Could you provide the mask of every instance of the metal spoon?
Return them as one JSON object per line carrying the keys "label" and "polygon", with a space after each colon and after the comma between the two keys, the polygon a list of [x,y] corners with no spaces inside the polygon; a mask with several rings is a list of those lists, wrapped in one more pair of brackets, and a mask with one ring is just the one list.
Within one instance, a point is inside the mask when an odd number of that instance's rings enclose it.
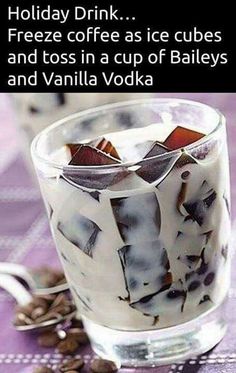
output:
{"label": "metal spoon", "polygon": [[9,274],[13,276],[18,277],[24,281],[35,295],[43,295],[52,294],[65,291],[68,290],[68,286],[67,282],[66,282],[62,284],[51,287],[46,288],[40,283],[39,278],[34,272],[29,270],[29,269],[22,265],[13,263],[6,262],[0,263],[0,274]]}
{"label": "metal spoon", "polygon": [[[6,291],[15,298],[19,306],[24,306],[31,302],[33,298],[30,292],[28,292],[22,284],[10,275],[6,274],[0,274],[0,287]],[[74,317],[76,313],[76,310],[66,315],[60,315],[59,317],[39,323],[35,324],[25,325],[19,326],[15,326],[16,330],[20,331],[24,331],[35,330],[43,328],[61,323]]]}

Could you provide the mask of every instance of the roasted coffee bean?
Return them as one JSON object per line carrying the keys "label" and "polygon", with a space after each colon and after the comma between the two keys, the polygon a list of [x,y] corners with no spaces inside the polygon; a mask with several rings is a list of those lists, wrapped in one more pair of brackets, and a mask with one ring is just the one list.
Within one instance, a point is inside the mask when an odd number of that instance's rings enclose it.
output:
{"label": "roasted coffee bean", "polygon": [[17,313],[13,322],[15,326],[30,325],[33,323],[33,320],[29,317],[23,313],[19,312],[20,313]]}
{"label": "roasted coffee bean", "polygon": [[64,293],[59,293],[56,297],[51,306],[52,308],[57,306],[60,305],[67,304],[68,300],[68,299]]}
{"label": "roasted coffee bean", "polygon": [[77,371],[84,366],[84,361],[81,357],[80,359],[73,359],[69,360],[65,363],[59,366],[59,368],[60,372],[64,372]]}
{"label": "roasted coffee bean", "polygon": [[74,338],[79,344],[85,344],[89,343],[89,339],[86,332],[83,330],[79,328],[72,328],[68,330],[68,336],[70,336]]}
{"label": "roasted coffee bean", "polygon": [[41,297],[35,296],[34,295],[32,302],[35,307],[41,307],[45,309],[45,312],[48,308],[48,304],[47,300]]}
{"label": "roasted coffee bean", "polygon": [[58,313],[62,315],[66,315],[71,312],[72,312],[72,308],[69,306],[65,305],[61,304],[63,305],[59,305],[55,307],[51,307],[49,311],[51,314],[51,312]]}
{"label": "roasted coffee bean", "polygon": [[50,312],[49,312],[42,316],[38,317],[35,321],[38,323],[47,322],[45,321],[56,320],[54,319],[58,320],[62,318],[62,315],[58,313],[52,311]]}
{"label": "roasted coffee bean", "polygon": [[97,359],[93,361],[90,367],[91,371],[95,373],[112,373],[117,371],[118,369],[116,365],[113,361],[102,359]]}
{"label": "roasted coffee bean", "polygon": [[31,316],[32,311],[34,310],[34,306],[32,302],[30,302],[30,303],[24,306],[19,306],[18,304],[15,308],[15,312],[18,313],[22,313],[26,315],[27,316]]}
{"label": "roasted coffee bean", "polygon": [[46,300],[47,304],[50,304],[48,305],[52,304],[55,299],[56,299],[57,295],[55,294],[47,294],[43,295],[40,295],[40,298]]}
{"label": "roasted coffee bean", "polygon": [[60,341],[57,346],[58,351],[62,354],[71,354],[75,352],[79,346],[78,342],[74,339],[69,337],[66,337],[65,340]]}
{"label": "roasted coffee bean", "polygon": [[36,367],[33,371],[33,373],[53,373],[54,371],[52,369],[45,366],[41,366],[43,367]]}
{"label": "roasted coffee bean", "polygon": [[49,331],[45,332],[40,335],[39,336],[37,340],[39,346],[44,347],[53,347],[57,346],[57,345],[60,341],[61,340],[57,332],[55,331]]}
{"label": "roasted coffee bean", "polygon": [[39,306],[37,307],[32,311],[31,316],[32,319],[35,320],[39,317],[43,316],[45,313],[45,309],[43,307]]}

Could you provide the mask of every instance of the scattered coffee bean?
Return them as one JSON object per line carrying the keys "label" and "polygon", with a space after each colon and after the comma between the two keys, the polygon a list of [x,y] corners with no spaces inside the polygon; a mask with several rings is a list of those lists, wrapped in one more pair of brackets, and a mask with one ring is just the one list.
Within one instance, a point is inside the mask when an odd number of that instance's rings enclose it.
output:
{"label": "scattered coffee bean", "polygon": [[32,311],[31,316],[32,319],[35,320],[39,317],[43,316],[45,313],[45,309],[43,307],[39,306],[40,307],[37,307]]}
{"label": "scattered coffee bean", "polygon": [[86,332],[83,330],[79,328],[72,328],[68,330],[68,336],[70,336],[74,338],[79,344],[85,344],[89,343],[89,339]]}
{"label": "scattered coffee bean", "polygon": [[35,277],[36,276],[38,280],[38,281],[41,285],[41,287],[51,287],[56,286],[60,283],[65,283],[66,281],[64,274],[62,271],[60,271],[46,267],[44,267],[33,271]]}
{"label": "scattered coffee bean", "polygon": [[31,314],[34,309],[35,306],[34,305],[31,301],[29,304],[25,306],[21,306],[17,305],[15,308],[15,312],[17,313],[21,313],[25,314],[25,315],[30,317]]}
{"label": "scattered coffee bean", "polygon": [[62,315],[58,313],[52,311],[47,313],[46,314],[39,317],[35,320],[35,323],[39,323],[46,322],[52,320],[60,320],[62,317]]}
{"label": "scattered coffee bean", "polygon": [[17,306],[16,309],[16,315],[14,323],[15,326],[20,326],[40,323],[52,320],[60,320],[64,316],[73,312],[76,308],[72,301],[63,293],[59,293],[58,295],[40,296],[34,296],[32,301],[27,305],[23,307]]}
{"label": "scattered coffee bean", "polygon": [[58,352],[65,355],[74,353],[78,348],[79,346],[78,342],[73,338],[71,338],[67,336],[64,340],[60,341],[57,346]]}
{"label": "scattered coffee bean", "polygon": [[24,314],[25,313],[18,312],[15,317],[14,321],[14,325],[16,326],[31,325],[33,323],[32,319]]}
{"label": "scattered coffee bean", "polygon": [[90,368],[92,372],[97,373],[112,373],[117,371],[118,369],[116,365],[113,361],[102,359],[95,359],[91,364]]}
{"label": "scattered coffee bean", "polygon": [[47,300],[43,298],[40,296],[34,296],[32,302],[32,303],[34,306],[35,307],[41,307],[45,309],[46,310],[47,310],[49,305],[48,304]]}
{"label": "scattered coffee bean", "polygon": [[69,360],[65,363],[59,366],[60,373],[61,372],[67,372],[74,371],[78,372],[80,368],[82,368],[84,365],[84,361],[81,357],[80,359],[71,359]]}
{"label": "scattered coffee bean", "polygon": [[43,367],[36,367],[33,371],[33,373],[53,373],[54,371],[52,369],[45,366],[41,366]]}
{"label": "scattered coffee bean", "polygon": [[38,337],[37,341],[39,345],[39,346],[44,347],[53,347],[57,346],[57,345],[60,341],[60,339],[58,333],[55,331],[48,331],[43,333]]}

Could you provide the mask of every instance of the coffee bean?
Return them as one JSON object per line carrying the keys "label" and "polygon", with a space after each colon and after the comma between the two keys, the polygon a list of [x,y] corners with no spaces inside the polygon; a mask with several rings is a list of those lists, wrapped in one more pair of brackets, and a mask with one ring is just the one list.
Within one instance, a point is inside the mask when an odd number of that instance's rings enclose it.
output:
{"label": "coffee bean", "polygon": [[37,307],[32,311],[31,316],[32,319],[35,320],[39,317],[43,316],[45,313],[45,309],[43,307],[39,306]]}
{"label": "coffee bean", "polygon": [[80,359],[73,359],[69,360],[65,363],[59,366],[60,373],[61,372],[66,372],[75,371],[79,371],[79,369],[83,367],[84,363],[84,361],[81,357]]}
{"label": "coffee bean", "polygon": [[55,331],[48,331],[43,333],[38,337],[37,341],[39,345],[39,346],[44,347],[53,347],[57,346],[57,345],[60,341],[60,339],[57,332]]}
{"label": "coffee bean", "polygon": [[118,369],[116,365],[113,361],[102,359],[95,359],[91,364],[90,368],[92,372],[97,373],[112,373],[117,371]]}
{"label": "coffee bean", "polygon": [[13,322],[15,326],[31,325],[33,322],[31,318],[27,316],[23,313],[19,312],[20,313],[17,313]]}
{"label": "coffee bean", "polygon": [[50,312],[58,313],[62,315],[66,315],[70,313],[71,311],[72,313],[71,307],[68,305],[69,306],[65,305],[61,304],[63,305],[59,305],[55,307],[51,307],[50,310]]}
{"label": "coffee bean", "polygon": [[71,354],[75,352],[79,346],[78,342],[74,339],[69,337],[66,337],[66,339],[59,342],[57,346],[59,353],[64,354]]}
{"label": "coffee bean", "polygon": [[68,336],[70,336],[74,338],[79,344],[85,344],[89,343],[89,339],[86,332],[84,330],[77,328],[72,328],[68,330]]}
{"label": "coffee bean", "polygon": [[191,292],[196,290],[201,284],[199,281],[192,281],[188,287],[188,291]]}
{"label": "coffee bean", "polygon": [[205,278],[204,280],[204,284],[205,286],[209,286],[213,281],[215,277],[215,276],[214,272],[210,272]]}
{"label": "coffee bean", "polygon": [[62,315],[58,313],[52,311],[47,313],[46,314],[39,317],[35,320],[38,323],[40,323],[52,320],[58,320],[62,318]]}
{"label": "coffee bean", "polygon": [[54,371],[52,369],[45,366],[41,366],[43,367],[36,367],[33,371],[33,373],[53,373]]}
{"label": "coffee bean", "polygon": [[68,299],[64,293],[59,293],[56,297],[51,306],[51,308],[55,307],[59,305],[63,305],[68,303]]}
{"label": "coffee bean", "polygon": [[35,296],[34,295],[32,302],[35,307],[41,307],[45,309],[45,312],[48,308],[48,304],[47,300],[41,297]]}
{"label": "coffee bean", "polygon": [[46,300],[47,304],[50,304],[48,305],[52,304],[55,299],[56,299],[57,295],[55,294],[47,294],[43,295],[40,295],[40,298]]}
{"label": "coffee bean", "polygon": [[32,311],[34,310],[34,306],[32,302],[30,302],[30,303],[24,306],[16,306],[15,311],[15,312],[20,313],[22,313],[26,315],[27,316],[31,316]]}

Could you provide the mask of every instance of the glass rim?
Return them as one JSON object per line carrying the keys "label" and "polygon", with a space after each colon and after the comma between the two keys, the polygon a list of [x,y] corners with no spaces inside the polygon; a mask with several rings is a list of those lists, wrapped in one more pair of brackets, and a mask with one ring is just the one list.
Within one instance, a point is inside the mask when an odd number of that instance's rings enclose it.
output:
{"label": "glass rim", "polygon": [[[145,162],[152,161],[156,159],[163,159],[179,155],[184,151],[190,151],[207,142],[218,132],[221,127],[225,125],[226,120],[224,115],[217,109],[207,104],[192,100],[175,98],[147,98],[145,99],[140,99],[120,101],[115,103],[110,103],[83,110],[66,116],[59,120],[55,121],[37,134],[32,141],[31,146],[31,156],[40,162],[55,169],[64,170],[91,170],[100,170],[123,167],[130,167]],[[38,144],[42,136],[43,136],[66,123],[73,120],[82,118],[87,116],[87,115],[99,113],[111,109],[115,109],[130,106],[150,104],[155,103],[171,103],[169,102],[187,104],[197,107],[200,107],[210,109],[218,115],[218,119],[217,123],[211,132],[200,139],[186,146],[161,154],[143,159],[138,162],[136,161],[129,161],[106,165],[91,165],[87,166],[77,165],[63,165],[39,154],[38,148]]]}

